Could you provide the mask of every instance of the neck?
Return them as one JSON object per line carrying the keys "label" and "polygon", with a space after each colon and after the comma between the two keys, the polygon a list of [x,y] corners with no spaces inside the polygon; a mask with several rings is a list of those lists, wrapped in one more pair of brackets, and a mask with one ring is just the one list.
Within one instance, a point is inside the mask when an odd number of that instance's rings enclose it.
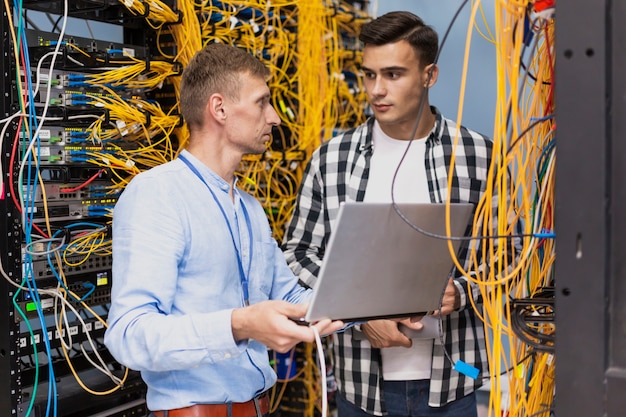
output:
{"label": "neck", "polygon": [[[400,123],[389,124],[382,122],[379,119],[378,123],[382,131],[388,136],[397,140],[410,140],[414,129],[415,129],[415,119],[410,120],[406,120]],[[425,105],[419,119],[419,123],[412,139],[418,139],[426,137],[432,130],[435,124],[435,115],[431,112],[429,107]]]}
{"label": "neck", "polygon": [[235,172],[239,165],[241,160],[241,157],[236,158],[218,147],[214,147],[210,151],[205,147],[194,144],[191,140],[186,149],[191,154],[231,185],[231,195],[235,177]]}
{"label": "neck", "polygon": [[430,110],[430,108],[426,102],[423,108],[417,129],[413,139],[417,139],[426,137],[430,133],[433,128],[435,124],[435,116]]}

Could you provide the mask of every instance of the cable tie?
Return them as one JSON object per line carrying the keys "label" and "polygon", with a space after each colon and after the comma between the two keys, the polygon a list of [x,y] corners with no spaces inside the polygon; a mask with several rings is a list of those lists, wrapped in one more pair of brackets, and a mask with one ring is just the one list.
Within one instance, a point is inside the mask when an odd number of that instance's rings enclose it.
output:
{"label": "cable tie", "polygon": [[177,19],[174,23],[173,21],[172,24],[179,24],[183,22],[183,17],[184,15],[181,10],[175,10],[174,13],[177,14]]}
{"label": "cable tie", "polygon": [[181,75],[183,70],[183,67],[181,63],[179,62],[174,62],[173,65],[172,70],[174,71],[174,75]]}
{"label": "cable tie", "polygon": [[150,5],[152,5],[148,2],[142,2],[142,3],[144,6],[145,7],[144,12],[140,17],[142,17],[146,19],[149,18],[150,12],[151,14]]}

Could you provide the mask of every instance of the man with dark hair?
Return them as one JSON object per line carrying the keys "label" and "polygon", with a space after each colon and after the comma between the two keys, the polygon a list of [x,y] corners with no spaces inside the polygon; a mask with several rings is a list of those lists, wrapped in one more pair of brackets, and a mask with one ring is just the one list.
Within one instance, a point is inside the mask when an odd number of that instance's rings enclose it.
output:
{"label": "man with dark hair", "polygon": [[[281,122],[270,102],[270,92],[266,82],[268,71],[255,57],[235,47],[222,44],[209,44],[195,55],[183,72],[181,88],[181,109],[190,131],[189,145],[176,159],[137,175],[126,188],[116,205],[113,221],[113,275],[112,300],[104,343],[119,362],[132,369],[139,370],[148,387],[147,402],[152,417],[259,417],[269,414],[268,390],[277,379],[269,360],[267,347],[284,353],[301,341],[311,342],[315,340],[314,328],[300,326],[290,319],[304,316],[310,292],[299,286],[275,240],[262,206],[251,196],[236,187],[235,172],[244,154],[264,153],[272,128]],[[329,333],[341,327],[343,323],[324,320],[314,324],[320,334]]]}
{"label": "man with dark hair", "polygon": [[[373,117],[361,125],[329,140],[314,152],[306,168],[293,214],[283,242],[283,250],[292,269],[306,285],[313,287],[316,282],[326,245],[333,230],[340,203],[347,201],[391,202],[393,185],[395,202],[442,203],[446,201],[478,203],[485,192],[492,155],[492,142],[485,136],[465,128],[444,117],[428,100],[428,91],[438,80],[438,68],[435,61],[438,50],[438,34],[420,18],[409,12],[391,12],[365,24],[359,36],[363,44],[362,75]],[[440,310],[416,323],[410,321],[374,320],[335,335],[335,375],[338,385],[337,405],[339,417],[350,417],[386,414],[396,416],[448,416],[471,417],[477,414],[475,391],[481,384],[487,368],[484,328],[471,305],[481,303],[478,287],[455,269],[450,277]],[[480,241],[464,241],[457,257],[468,268],[471,251],[479,247]],[[455,135],[458,139],[452,188],[448,190],[448,176]],[[439,315],[442,319],[443,346],[437,337]],[[413,329],[411,339],[402,330],[408,327]],[[467,376],[456,369],[471,369]]]}

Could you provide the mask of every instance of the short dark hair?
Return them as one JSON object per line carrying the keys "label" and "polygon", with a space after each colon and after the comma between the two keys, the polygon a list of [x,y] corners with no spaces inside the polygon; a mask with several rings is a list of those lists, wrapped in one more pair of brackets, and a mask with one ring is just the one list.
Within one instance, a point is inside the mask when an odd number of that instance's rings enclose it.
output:
{"label": "short dark hair", "polygon": [[235,100],[239,98],[240,76],[246,74],[259,77],[267,80],[270,74],[268,68],[250,53],[237,47],[220,43],[212,43],[207,45],[195,54],[183,71],[180,89],[180,110],[189,127],[203,125],[204,110],[209,97],[217,91]]}
{"label": "short dark hair", "polygon": [[358,39],[366,46],[371,45],[379,46],[400,41],[405,40],[412,46],[422,67],[434,63],[438,52],[438,36],[436,32],[432,27],[425,24],[421,18],[410,12],[406,11],[394,11],[385,14],[363,25]]}

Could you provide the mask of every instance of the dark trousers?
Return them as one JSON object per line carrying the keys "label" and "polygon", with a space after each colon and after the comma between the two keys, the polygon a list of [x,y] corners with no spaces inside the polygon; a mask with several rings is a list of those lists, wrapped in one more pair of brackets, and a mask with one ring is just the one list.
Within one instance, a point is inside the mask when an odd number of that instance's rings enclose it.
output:
{"label": "dark trousers", "polygon": [[[413,381],[384,381],[384,394],[383,392],[388,417],[477,417],[477,405],[475,392],[456,400],[442,407],[429,407],[428,402],[430,380],[415,380]],[[362,410],[357,406],[347,401],[341,393],[337,392],[336,397],[338,417],[371,417],[372,415]]]}

